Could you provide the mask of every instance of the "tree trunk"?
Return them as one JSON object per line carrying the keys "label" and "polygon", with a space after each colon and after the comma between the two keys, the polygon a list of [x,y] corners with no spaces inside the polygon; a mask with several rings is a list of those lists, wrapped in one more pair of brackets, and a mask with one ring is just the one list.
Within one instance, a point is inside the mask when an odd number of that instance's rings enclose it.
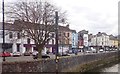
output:
{"label": "tree trunk", "polygon": [[42,58],[42,50],[44,49],[44,45],[39,45],[37,46],[38,50],[38,58]]}

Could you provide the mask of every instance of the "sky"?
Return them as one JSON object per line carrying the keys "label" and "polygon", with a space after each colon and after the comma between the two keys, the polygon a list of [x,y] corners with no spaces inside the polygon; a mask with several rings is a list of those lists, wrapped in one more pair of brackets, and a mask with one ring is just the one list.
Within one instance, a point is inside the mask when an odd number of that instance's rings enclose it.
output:
{"label": "sky", "polygon": [[[89,31],[89,33],[96,34],[99,32],[105,32],[110,35],[110,34],[117,35],[118,33],[118,3],[120,0],[49,0],[50,2],[54,4],[60,8],[64,11],[67,11],[67,18],[71,29],[73,29],[77,31],[77,32],[81,30],[85,30],[84,29]],[[16,0],[3,0],[6,2],[14,2],[18,0]],[[1,0],[0,1],[0,3],[2,3]],[[0,21],[2,20],[0,17]],[[2,17],[1,13],[0,16]]]}

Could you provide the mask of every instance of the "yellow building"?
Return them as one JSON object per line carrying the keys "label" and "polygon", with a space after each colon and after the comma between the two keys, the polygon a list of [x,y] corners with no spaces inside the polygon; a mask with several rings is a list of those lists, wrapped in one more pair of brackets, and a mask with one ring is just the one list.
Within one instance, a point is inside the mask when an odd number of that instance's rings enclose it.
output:
{"label": "yellow building", "polygon": [[114,41],[114,46],[118,48],[118,40],[116,38]]}
{"label": "yellow building", "polygon": [[118,41],[117,37],[116,37],[112,35],[110,35],[110,43],[109,41],[110,46],[118,48]]}

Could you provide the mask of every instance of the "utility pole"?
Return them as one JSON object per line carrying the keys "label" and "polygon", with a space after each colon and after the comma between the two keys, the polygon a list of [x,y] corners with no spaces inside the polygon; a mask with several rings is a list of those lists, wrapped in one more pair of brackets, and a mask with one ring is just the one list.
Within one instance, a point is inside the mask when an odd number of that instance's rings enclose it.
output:
{"label": "utility pole", "polygon": [[58,18],[59,20],[58,16],[58,12],[56,10],[55,15],[55,30],[56,36],[55,41],[56,39],[56,55],[55,59],[56,65],[56,74],[58,74]]}
{"label": "utility pole", "polygon": [[[5,33],[4,35],[5,31],[4,33],[5,28],[4,23],[4,0],[2,0],[2,11],[3,17],[2,21],[3,27],[2,25],[3,31],[3,45],[2,43],[3,55],[5,51]],[[3,61],[5,61],[5,56],[3,56]]]}

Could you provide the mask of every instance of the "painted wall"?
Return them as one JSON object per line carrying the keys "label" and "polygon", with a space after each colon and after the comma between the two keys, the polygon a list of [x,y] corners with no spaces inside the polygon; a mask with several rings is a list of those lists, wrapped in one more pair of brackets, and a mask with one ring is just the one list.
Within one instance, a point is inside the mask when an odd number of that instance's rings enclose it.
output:
{"label": "painted wall", "polygon": [[78,48],[78,34],[74,32],[72,32],[72,39],[71,37],[72,43],[72,48]]}

